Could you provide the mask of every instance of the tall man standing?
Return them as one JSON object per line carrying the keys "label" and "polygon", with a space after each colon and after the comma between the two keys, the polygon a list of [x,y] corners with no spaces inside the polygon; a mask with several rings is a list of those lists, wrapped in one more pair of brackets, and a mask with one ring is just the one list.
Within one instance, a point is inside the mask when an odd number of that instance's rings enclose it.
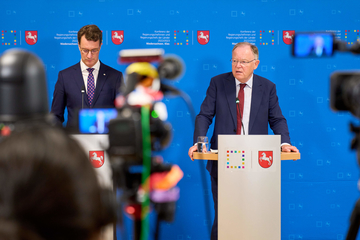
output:
{"label": "tall man standing", "polygon": [[87,25],[78,30],[78,44],[81,56],[80,62],[66,69],[59,72],[58,79],[55,87],[51,110],[60,124],[64,122],[64,112],[66,106],[68,113],[68,119],[67,126],[74,127],[77,119],[76,113],[76,109],[85,108],[114,107],[114,102],[122,81],[123,77],[122,73],[106,65],[99,61],[99,54],[102,44],[102,31],[95,25]]}
{"label": "tall man standing", "polygon": [[[281,150],[284,152],[299,152],[295,146],[291,146],[287,122],[282,114],[277,97],[275,84],[268,80],[253,73],[259,64],[259,54],[256,46],[246,42],[242,42],[235,45],[232,51],[232,72],[221,74],[212,78],[200,111],[195,120],[194,143],[196,143],[198,136],[206,136],[208,129],[216,115],[216,118],[213,135],[210,143],[212,149],[218,149],[218,134],[254,134],[259,135],[264,134],[268,134],[268,123],[275,134],[281,135]],[[215,211],[215,217],[212,229],[211,240],[217,240],[218,232],[218,165],[217,161],[208,161],[206,167],[210,174],[212,191]],[[188,151],[189,156],[193,161],[193,152],[197,150],[197,146],[192,146]]]}

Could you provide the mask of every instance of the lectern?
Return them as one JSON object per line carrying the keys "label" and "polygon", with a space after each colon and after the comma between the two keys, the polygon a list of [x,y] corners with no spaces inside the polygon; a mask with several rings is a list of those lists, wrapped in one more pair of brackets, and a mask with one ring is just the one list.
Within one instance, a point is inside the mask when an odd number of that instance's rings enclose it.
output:
{"label": "lectern", "polygon": [[[78,141],[83,148],[85,152],[89,157],[89,160],[92,164],[95,170],[99,183],[102,188],[113,189],[112,174],[111,166],[108,155],[106,151],[109,145],[108,134],[75,134],[70,136]],[[102,230],[101,239],[112,240],[114,239],[116,228],[111,224]]]}
{"label": "lectern", "polygon": [[[276,135],[218,135],[219,149],[217,156],[218,161],[218,239],[235,240],[241,239],[254,240],[262,239],[273,240],[281,240],[281,167],[280,136]],[[200,154],[198,153],[193,155],[195,159],[205,159],[207,154]],[[300,153],[290,155],[294,160],[300,158]],[[213,153],[208,155],[214,160],[216,160]]]}
{"label": "lectern", "polygon": [[94,168],[97,175],[98,180],[101,187],[106,188],[113,189],[111,165],[106,150],[109,144],[108,135],[106,134],[75,134],[71,136],[79,142],[84,149],[86,154],[89,156],[89,160],[92,164]]}

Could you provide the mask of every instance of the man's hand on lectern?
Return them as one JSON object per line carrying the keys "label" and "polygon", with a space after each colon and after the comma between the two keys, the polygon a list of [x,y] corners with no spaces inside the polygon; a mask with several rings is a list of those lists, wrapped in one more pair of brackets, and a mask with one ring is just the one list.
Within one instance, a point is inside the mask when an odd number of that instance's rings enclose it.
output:
{"label": "man's hand on lectern", "polygon": [[299,151],[295,146],[289,145],[282,145],[281,147],[281,151],[284,152],[296,152],[298,153]]}
{"label": "man's hand on lectern", "polygon": [[194,161],[193,155],[194,154],[192,153],[197,151],[197,146],[196,145],[191,147],[190,148],[188,152],[188,154],[191,160]]}

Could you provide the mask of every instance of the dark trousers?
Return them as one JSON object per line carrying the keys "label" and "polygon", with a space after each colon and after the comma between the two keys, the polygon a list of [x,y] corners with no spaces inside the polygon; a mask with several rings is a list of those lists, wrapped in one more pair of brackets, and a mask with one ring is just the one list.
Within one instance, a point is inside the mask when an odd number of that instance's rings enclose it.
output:
{"label": "dark trousers", "polygon": [[213,198],[214,204],[215,215],[213,224],[211,234],[211,240],[217,240],[218,238],[218,178],[216,177],[210,176],[211,178],[211,186]]}

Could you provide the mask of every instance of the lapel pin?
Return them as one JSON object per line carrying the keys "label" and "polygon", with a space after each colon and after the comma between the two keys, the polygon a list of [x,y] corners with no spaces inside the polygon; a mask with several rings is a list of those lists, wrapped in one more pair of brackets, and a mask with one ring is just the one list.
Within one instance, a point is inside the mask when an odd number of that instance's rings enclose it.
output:
{"label": "lapel pin", "polygon": [[105,72],[103,75],[106,76]]}

